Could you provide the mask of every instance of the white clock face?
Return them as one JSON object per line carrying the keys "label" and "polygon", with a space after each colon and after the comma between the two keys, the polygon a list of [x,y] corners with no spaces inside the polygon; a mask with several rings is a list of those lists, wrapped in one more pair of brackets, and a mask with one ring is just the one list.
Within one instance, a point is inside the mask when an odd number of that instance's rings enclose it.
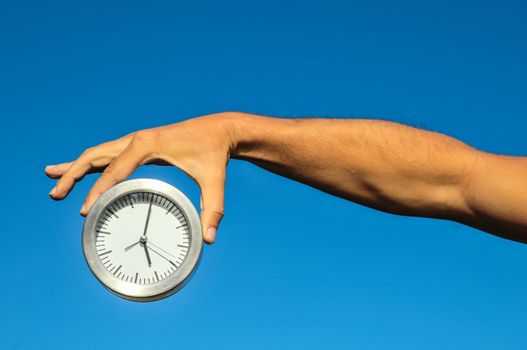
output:
{"label": "white clock face", "polygon": [[162,181],[151,179],[136,179],[123,182],[111,188],[99,197],[88,214],[83,229],[83,251],[89,267],[100,282],[109,290],[119,296],[132,301],[152,301],[164,298],[181,289],[191,277],[198,266],[202,250],[202,232],[199,217],[191,201],[178,189]]}
{"label": "white clock face", "polygon": [[138,285],[150,285],[159,283],[168,278],[177,271],[184,262],[191,244],[191,237],[189,233],[189,223],[178,205],[164,196],[149,192],[132,192],[117,198],[110,202],[100,214],[95,226],[97,255],[107,271],[117,279]]}

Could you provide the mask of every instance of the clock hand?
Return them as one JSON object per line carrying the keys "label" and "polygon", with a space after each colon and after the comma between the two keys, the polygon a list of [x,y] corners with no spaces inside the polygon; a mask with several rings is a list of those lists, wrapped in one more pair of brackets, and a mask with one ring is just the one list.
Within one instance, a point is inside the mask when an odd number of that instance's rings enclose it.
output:
{"label": "clock hand", "polygon": [[172,254],[168,252],[162,248],[153,243],[154,242],[148,241],[149,244],[162,251],[168,255],[169,255],[177,259],[177,257]]}
{"label": "clock hand", "polygon": [[[151,251],[155,253],[159,256],[166,260],[173,265],[177,267],[174,262],[158,252],[149,245],[147,245],[147,248],[151,250]],[[151,243],[150,241],[149,243]]]}
{"label": "clock hand", "polygon": [[124,249],[125,252],[129,250],[135,246],[140,243],[140,241],[136,241],[138,242],[132,244],[128,246]]}
{"label": "clock hand", "polygon": [[148,266],[151,267],[151,261],[149,253],[147,247],[146,242],[141,245],[144,247],[145,253],[147,258]]}
{"label": "clock hand", "polygon": [[152,207],[152,203],[151,201],[148,209],[148,212],[145,226],[143,234],[143,236],[146,236],[151,212]]}

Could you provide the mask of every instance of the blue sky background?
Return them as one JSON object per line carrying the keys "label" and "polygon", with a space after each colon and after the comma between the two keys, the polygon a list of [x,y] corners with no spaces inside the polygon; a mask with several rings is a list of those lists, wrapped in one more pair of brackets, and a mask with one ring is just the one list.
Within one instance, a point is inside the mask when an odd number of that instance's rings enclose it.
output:
{"label": "blue sky background", "polygon": [[[403,122],[452,135],[484,150],[518,155],[527,153],[527,64],[527,7],[520,1],[341,1],[205,2],[59,1],[0,1],[0,102],[2,173],[0,260],[3,275],[0,279],[0,329],[2,348],[118,348],[335,349],[527,349],[527,247],[448,222],[392,216],[361,207],[266,172],[247,163],[233,161],[229,164],[225,216],[216,245],[206,248],[197,274],[181,292],[160,302],[141,304],[124,301],[106,291],[93,277],[82,256],[80,206],[96,176],[88,176],[64,202],[54,203],[46,195],[54,183],[43,175],[44,165],[73,159],[86,148],[139,129],[166,124],[217,111],[236,110],[283,116],[374,117]],[[194,183],[174,168],[143,167],[133,177],[155,177],[180,187],[196,204],[200,196]]]}

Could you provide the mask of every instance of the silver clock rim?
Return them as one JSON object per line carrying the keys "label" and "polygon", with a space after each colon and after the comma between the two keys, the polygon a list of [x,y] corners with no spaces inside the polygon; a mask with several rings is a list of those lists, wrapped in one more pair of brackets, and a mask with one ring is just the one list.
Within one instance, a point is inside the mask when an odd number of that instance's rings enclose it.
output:
{"label": "silver clock rim", "polygon": [[[122,298],[133,301],[152,301],[164,298],[176,292],[184,286],[192,276],[199,263],[202,250],[202,232],[199,216],[192,202],[178,189],[163,181],[152,179],[134,179],[117,184],[99,197],[88,214],[83,227],[82,244],[85,258],[92,272],[99,281],[109,290]],[[139,285],[118,279],[107,270],[99,258],[96,248],[96,223],[108,205],[116,199],[127,194],[141,191],[150,192],[164,196],[178,204],[189,225],[190,237],[190,247],[185,259],[176,272],[160,282],[152,285]]]}

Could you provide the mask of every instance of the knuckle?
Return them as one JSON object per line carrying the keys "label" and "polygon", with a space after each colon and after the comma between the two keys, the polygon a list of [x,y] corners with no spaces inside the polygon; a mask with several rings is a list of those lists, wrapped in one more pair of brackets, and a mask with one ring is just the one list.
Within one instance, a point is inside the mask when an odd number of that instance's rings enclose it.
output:
{"label": "knuckle", "polygon": [[119,180],[117,176],[115,174],[113,170],[112,164],[111,164],[104,170],[101,177],[104,177],[115,183],[119,182]]}
{"label": "knuckle", "polygon": [[81,157],[91,156],[89,155],[93,154],[94,148],[92,147],[88,147],[90,148],[85,149],[83,153],[82,152]]}
{"label": "knuckle", "polygon": [[213,207],[210,211],[210,213],[221,218],[224,216],[224,208],[220,206],[215,206],[217,207]]}
{"label": "knuckle", "polygon": [[77,182],[83,179],[85,175],[84,173],[79,173],[72,175],[72,180],[75,182]]}
{"label": "knuckle", "polygon": [[141,160],[138,161],[139,165],[147,163],[152,160],[158,158],[158,155],[156,143],[159,137],[159,133],[154,129],[148,129],[146,130],[142,130],[135,133],[131,142],[132,147]]}
{"label": "knuckle", "polygon": [[97,168],[99,164],[98,165],[97,161],[92,159],[93,160],[89,160],[88,163],[89,167],[92,168]]}
{"label": "knuckle", "polygon": [[134,143],[139,143],[143,145],[147,145],[153,143],[156,137],[156,132],[151,129],[145,129],[147,130],[143,130],[135,132],[133,136],[132,141]]}

